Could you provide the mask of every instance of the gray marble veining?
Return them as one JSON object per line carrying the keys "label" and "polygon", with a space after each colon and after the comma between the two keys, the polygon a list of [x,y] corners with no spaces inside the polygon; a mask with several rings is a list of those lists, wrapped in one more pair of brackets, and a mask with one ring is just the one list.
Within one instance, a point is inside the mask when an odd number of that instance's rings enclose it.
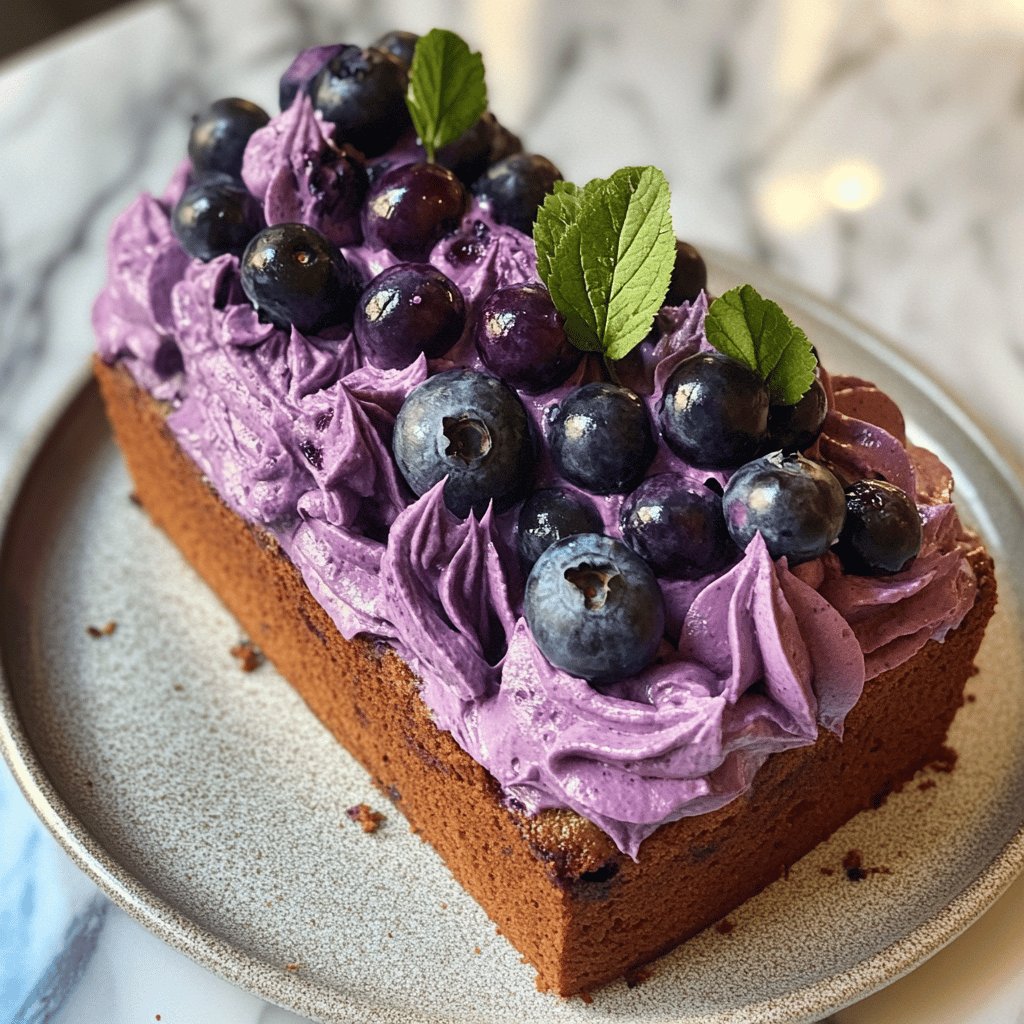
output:
{"label": "gray marble veining", "polygon": [[[679,235],[761,261],[882,331],[941,383],[1014,457],[1024,441],[1024,189],[1024,7],[1019,0],[834,0],[723,0],[719,3],[601,0],[573,5],[520,1],[303,0],[164,0],[135,7],[0,68],[0,477],[10,468],[16,450],[90,355],[90,304],[104,277],[104,239],[112,218],[139,189],[159,189],[182,152],[190,114],[217,95],[244,95],[273,108],[277,74],[303,44],[341,39],[366,41],[390,27],[451,26],[483,49],[493,108],[533,149],[548,154],[576,181],[607,173],[623,163],[657,163],[673,183],[675,224]],[[28,1004],[0,1005],[0,1019],[99,1020],[249,1021],[276,1024],[295,1019],[213,979],[112,910],[95,937],[98,951],[63,1007],[38,1018],[9,1016]],[[835,1017],[842,1024],[888,1019],[1004,1024],[1020,1020],[1024,1003],[1023,889],[1019,882],[981,924],[910,978]],[[78,891],[50,912],[55,925],[32,947],[33,969],[43,970],[61,956],[60,935],[91,897]],[[49,843],[4,778],[0,836],[38,832],[34,847]],[[39,852],[27,862],[54,886],[62,876]],[[967,962],[985,964],[972,977],[956,967]],[[134,986],[123,981],[127,969],[142,979]]]}

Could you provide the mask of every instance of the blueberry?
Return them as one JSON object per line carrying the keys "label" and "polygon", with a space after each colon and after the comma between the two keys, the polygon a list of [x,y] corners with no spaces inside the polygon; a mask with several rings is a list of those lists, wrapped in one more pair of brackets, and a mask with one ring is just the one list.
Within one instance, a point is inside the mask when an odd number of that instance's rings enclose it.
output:
{"label": "blueberry", "polygon": [[677,474],[666,473],[648,477],[624,502],[619,516],[623,541],[643,558],[659,576],[684,579],[696,579],[723,568],[737,553],[726,527],[720,493],[700,483],[692,482]]}
{"label": "blueberry", "polygon": [[372,47],[391,55],[408,71],[411,65],[419,35],[408,31],[393,30],[384,34],[373,43]]}
{"label": "blueberry", "polygon": [[366,244],[374,249],[387,248],[402,260],[425,260],[436,242],[457,228],[466,207],[466,195],[463,186],[451,171],[437,164],[415,163],[392,168],[373,183],[362,212],[362,225]]}
{"label": "blueberry", "polygon": [[212,175],[195,183],[185,190],[172,212],[171,225],[175,236],[189,255],[205,262],[225,253],[241,254],[262,223],[262,212],[259,205],[242,184],[226,175]]}
{"label": "blueberry", "polygon": [[828,550],[840,534],[846,513],[846,503],[842,485],[828,469],[800,455],[774,452],[740,467],[731,477],[723,495],[723,507],[729,533],[740,548],[744,549],[757,532],[761,533],[772,558],[787,557],[791,565],[818,557]]}
{"label": "blueberry", "polygon": [[194,171],[198,177],[211,173],[221,173],[240,179],[244,151],[251,135],[269,122],[269,115],[259,106],[243,99],[226,98],[217,100],[194,118],[188,144],[188,151]]}
{"label": "blueberry", "polygon": [[571,535],[585,533],[599,533],[602,529],[602,522],[599,514],[593,503],[583,496],[563,488],[554,487],[535,491],[524,503],[520,511],[517,528],[517,544],[520,557],[525,565],[530,566],[555,542]]}
{"label": "blueberry", "polygon": [[767,389],[757,374],[720,353],[699,352],[681,362],[666,382],[660,413],[662,433],[672,450],[691,465],[703,468],[720,468],[737,466],[757,455],[763,448],[767,430],[769,402]]}
{"label": "blueberry", "polygon": [[326,121],[334,122],[337,141],[350,143],[368,156],[379,155],[389,149],[411,125],[405,99],[408,73],[401,63],[389,53],[372,48],[364,49],[350,45],[345,47],[323,67],[311,84],[310,90],[314,105]]}
{"label": "blueberry", "polygon": [[640,398],[628,388],[604,382],[594,382],[577,388],[570,392],[560,404],[550,407],[546,412],[548,439],[555,464],[562,476],[573,484],[597,494],[626,493],[634,489],[643,477],[656,452],[646,408]]}
{"label": "blueberry", "polygon": [[467,187],[477,180],[494,163],[522,150],[522,144],[519,138],[503,127],[489,110],[483,114],[478,121],[458,138],[440,149],[437,154],[437,162],[451,169]]}
{"label": "blueberry", "polygon": [[241,275],[242,287],[255,308],[266,318],[279,326],[293,325],[302,333],[313,333],[326,327],[350,321],[358,290],[356,276],[338,249],[321,234],[307,225],[286,223],[265,228],[252,239],[242,258]]}
{"label": "blueberry", "polygon": [[676,254],[668,292],[665,302],[666,305],[679,305],[684,302],[692,302],[697,298],[702,290],[706,289],[707,281],[707,268],[699,251],[693,245],[677,239],[676,244]]}
{"label": "blueberry", "polygon": [[812,445],[819,435],[828,410],[827,397],[824,387],[819,379],[815,378],[807,392],[796,404],[787,406],[779,405],[770,405],[768,418],[769,446],[773,449],[780,449],[784,451],[803,451]]}
{"label": "blueberry", "polygon": [[442,355],[460,338],[465,322],[465,303],[459,288],[444,274],[429,264],[399,264],[382,272],[367,285],[357,302],[354,320],[354,332],[364,357],[375,366],[386,369],[408,366],[422,352],[432,359]]}
{"label": "blueberry", "polygon": [[847,572],[868,576],[888,575],[904,570],[919,553],[922,542],[922,527],[916,504],[902,489],[885,481],[863,480],[846,489],[846,519],[835,550]]}
{"label": "blueberry", "polygon": [[396,461],[408,485],[420,496],[445,477],[444,500],[450,512],[463,519],[472,511],[481,516],[492,501],[496,512],[506,511],[522,498],[530,486],[534,465],[534,447],[528,417],[515,391],[493,376],[468,369],[456,369],[432,376],[408,394],[396,420],[393,445]]}
{"label": "blueberry", "polygon": [[556,309],[546,288],[538,284],[525,284],[496,289],[483,303],[476,323],[475,334],[476,347],[484,363],[495,373],[514,387],[531,394],[544,392],[563,382],[579,364],[583,353],[569,342],[564,329],[564,319]]}
{"label": "blueberry", "polygon": [[289,108],[298,94],[307,91],[311,83],[326,65],[346,48],[346,44],[331,44],[302,50],[294,59],[279,80],[279,101],[282,112]]}
{"label": "blueberry", "polygon": [[664,604],[658,584],[648,565],[623,543],[597,534],[584,534],[566,537],[546,549],[529,574],[524,599],[524,613],[539,649],[552,664],[595,685],[608,684],[635,674],[647,666],[656,655],[664,630]]}
{"label": "blueberry", "polygon": [[537,154],[517,153],[493,164],[474,184],[472,190],[498,223],[511,226],[526,234],[531,234],[536,214],[546,195],[553,191],[555,181],[562,180],[562,174],[550,160]]}

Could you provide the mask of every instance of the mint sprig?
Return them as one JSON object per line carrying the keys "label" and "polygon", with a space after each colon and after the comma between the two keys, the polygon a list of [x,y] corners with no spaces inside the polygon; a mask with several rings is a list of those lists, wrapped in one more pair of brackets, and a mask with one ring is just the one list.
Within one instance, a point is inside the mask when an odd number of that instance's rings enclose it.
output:
{"label": "mint sprig", "polygon": [[572,344],[583,350],[602,353],[607,360],[620,360],[646,336],[667,292],[675,256],[675,242],[670,213],[670,189],[663,173],[656,167],[624,167],[606,179],[596,179],[581,187],[560,181],[539,209],[533,233],[539,274],[564,320],[566,332]]}
{"label": "mint sprig", "polygon": [[793,405],[800,400],[812,384],[817,361],[804,331],[792,322],[777,303],[763,297],[748,283],[727,292],[712,302],[705,319],[706,338],[714,348],[757,373],[766,384],[772,404]]}
{"label": "mint sprig", "polygon": [[434,162],[437,150],[455,140],[476,123],[487,108],[487,95],[482,57],[479,52],[471,52],[463,38],[448,30],[435,28],[417,40],[410,69],[406,101],[414,127],[430,161]]}

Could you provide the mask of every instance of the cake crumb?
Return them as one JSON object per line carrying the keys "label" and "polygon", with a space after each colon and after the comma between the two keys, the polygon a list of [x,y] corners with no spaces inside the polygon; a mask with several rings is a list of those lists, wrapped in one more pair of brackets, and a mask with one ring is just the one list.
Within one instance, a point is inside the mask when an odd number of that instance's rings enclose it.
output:
{"label": "cake crumb", "polygon": [[584,990],[578,993],[580,998],[584,1004],[589,1006],[594,1002],[593,997],[589,991]]}
{"label": "cake crumb", "polygon": [[481,949],[479,946],[475,946],[474,945],[473,950],[474,955],[481,955]]}
{"label": "cake crumb", "polygon": [[111,620],[101,627],[90,625],[86,626],[86,631],[89,636],[93,638],[98,638],[111,635],[117,630],[117,623]]}
{"label": "cake crumb", "polygon": [[440,909],[443,910],[447,910],[449,905],[445,902],[441,902],[440,905]]}
{"label": "cake crumb", "polygon": [[724,918],[714,926],[716,931],[717,932],[722,935],[729,935],[735,930],[735,922],[728,918]]}
{"label": "cake crumb", "polygon": [[957,751],[949,747],[943,746],[940,750],[939,756],[926,765],[926,770],[946,774],[951,773],[954,769],[958,759],[958,755]]}
{"label": "cake crumb", "polygon": [[261,651],[249,640],[243,640],[230,649],[231,655],[237,659],[243,672],[249,673],[257,669],[265,659]]}
{"label": "cake crumb", "polygon": [[[142,503],[141,499],[136,491],[131,491],[128,495],[129,501],[133,504],[138,507],[142,507]],[[161,1019],[157,1015],[157,1020]]]}
{"label": "cake crumb", "polygon": [[157,1022],[161,1021],[161,1014],[157,1013],[156,1015],[155,1013],[155,1019]]}
{"label": "cake crumb", "polygon": [[967,694],[965,699],[967,703],[972,704],[976,702],[976,695],[972,693],[973,694]]}
{"label": "cake crumb", "polygon": [[891,868],[884,866],[879,866],[864,868],[863,863],[863,856],[859,850],[855,849],[848,851],[842,862],[842,866],[845,871],[847,879],[851,882],[859,882],[864,880],[870,875],[889,875],[893,873]]}
{"label": "cake crumb", "polygon": [[633,989],[641,985],[652,977],[653,973],[653,969],[649,967],[641,967],[627,974],[625,978],[628,989]]}
{"label": "cake crumb", "polygon": [[923,791],[937,787],[937,784],[935,780],[929,778],[918,784],[918,790]]}
{"label": "cake crumb", "polygon": [[172,688],[175,692],[180,693],[185,691],[184,685],[178,682],[172,684]]}
{"label": "cake crumb", "polygon": [[293,962],[285,965],[284,970],[291,972],[298,972],[304,965],[299,962]]}
{"label": "cake crumb", "polygon": [[835,874],[835,870],[830,867],[822,866],[819,870],[822,875],[828,876],[832,876]]}
{"label": "cake crumb", "polygon": [[346,814],[349,819],[358,823],[366,834],[375,833],[386,819],[384,814],[373,809],[367,803],[360,803],[347,809]]}

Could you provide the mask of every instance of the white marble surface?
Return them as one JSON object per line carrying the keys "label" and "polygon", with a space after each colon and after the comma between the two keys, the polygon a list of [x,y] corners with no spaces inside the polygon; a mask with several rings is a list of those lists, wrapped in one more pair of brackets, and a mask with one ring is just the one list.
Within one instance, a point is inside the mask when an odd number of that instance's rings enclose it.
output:
{"label": "white marble surface", "polygon": [[[674,225],[681,236],[761,260],[880,330],[942,382],[1015,461],[1024,435],[1024,104],[1024,4],[1019,0],[728,0],[687,3],[608,0],[571,5],[527,0],[321,0],[194,0],[141,4],[0,67],[0,476],[58,395],[85,363],[91,346],[88,310],[103,277],[103,240],[112,217],[140,188],[158,189],[182,152],[190,112],[217,95],[244,95],[273,108],[277,74],[303,44],[342,40],[366,42],[386,28],[449,25],[484,50],[494,111],[578,181],[628,163],[660,164],[674,186]],[[0,1022],[136,1023],[158,1019],[175,1024],[282,1022],[298,1019],[208,974],[110,906],[36,822],[5,768],[0,767]],[[914,974],[835,1016],[838,1024],[1010,1024],[1024,1020],[1024,884],[1022,880],[970,931]]]}

